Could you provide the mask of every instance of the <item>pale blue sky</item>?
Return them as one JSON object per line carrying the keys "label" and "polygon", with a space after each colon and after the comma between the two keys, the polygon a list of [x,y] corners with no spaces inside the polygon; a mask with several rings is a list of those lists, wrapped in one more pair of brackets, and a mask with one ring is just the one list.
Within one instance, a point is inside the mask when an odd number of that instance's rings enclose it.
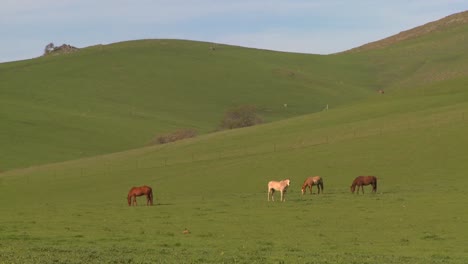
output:
{"label": "pale blue sky", "polygon": [[0,62],[19,60],[40,56],[48,43],[52,42],[56,45],[69,44],[80,48],[98,44],[107,44],[127,40],[169,38],[197,40],[274,50],[318,54],[327,54],[342,51],[390,36],[402,31],[439,19],[451,14],[468,10],[468,0],[289,0],[228,0],[104,0],[0,0]]}

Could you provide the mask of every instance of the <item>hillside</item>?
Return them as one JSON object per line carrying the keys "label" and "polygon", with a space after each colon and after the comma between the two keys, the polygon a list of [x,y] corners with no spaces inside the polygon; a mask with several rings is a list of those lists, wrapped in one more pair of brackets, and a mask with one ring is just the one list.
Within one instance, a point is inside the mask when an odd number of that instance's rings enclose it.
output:
{"label": "hillside", "polygon": [[71,54],[38,58],[32,60],[0,64],[0,102],[3,107],[0,140],[2,147],[0,154],[1,170],[114,152],[144,146],[158,134],[169,132],[182,128],[195,128],[202,134],[215,131],[220,123],[225,111],[230,107],[246,104],[257,106],[265,120],[269,122],[303,114],[320,111],[328,104],[333,107],[367,97],[374,89],[371,78],[367,76],[367,67],[351,60],[343,60],[333,57],[282,53],[221,45],[216,45],[215,51],[209,48],[214,44],[197,42],[172,40],[143,40],[86,48]]}
{"label": "hillside", "polygon": [[287,53],[244,48],[210,43],[175,40],[141,40],[89,47],[70,54],[43,57],[31,60],[0,64],[0,102],[2,106],[0,128],[1,160],[0,171],[121,151],[145,146],[157,135],[183,128],[196,129],[200,135],[216,131],[224,113],[228,108],[245,104],[256,105],[267,123],[321,111],[328,105],[331,109],[375,99],[377,90],[384,89],[387,97],[444,93],[463,90],[468,72],[468,29],[464,12],[409,31],[408,37],[395,37],[385,45],[372,46],[352,52],[324,56]]}
{"label": "hillside", "polygon": [[[210,134],[172,144],[142,148],[126,152],[21,170],[0,174],[0,193],[8,199],[0,199],[2,230],[0,254],[6,263],[26,263],[30,262],[59,263],[277,263],[285,262],[300,263],[349,263],[432,264],[443,263],[464,264],[468,256],[465,246],[467,241],[466,203],[468,183],[467,172],[468,92],[460,94],[442,94],[401,98],[377,97],[372,101],[249,128]],[[144,184],[154,187],[155,207],[145,207],[143,196],[138,199],[139,207],[128,207],[125,195],[130,187]],[[349,189],[352,179],[361,174],[378,176],[378,192],[374,195],[367,186],[365,195],[351,195]],[[291,178],[285,202],[267,202],[267,181]],[[300,195],[302,180],[311,175],[321,175],[324,179],[324,194]],[[320,248],[319,252],[310,257],[310,248]],[[187,228],[191,234],[182,233]]]}
{"label": "hillside", "polygon": [[[468,49],[464,48],[468,45],[468,11],[449,16],[440,20],[403,32],[399,34],[349,51],[348,56],[367,57],[369,66],[375,70],[375,79],[379,87],[401,93],[413,93],[419,90],[424,90],[428,87],[434,87],[435,83],[461,81],[468,76]],[[447,86],[439,85],[443,93]]]}
{"label": "hillside", "polygon": [[[146,40],[86,48],[74,53],[0,65],[0,145],[0,170],[10,169],[0,173],[0,223],[0,262],[17,263],[311,263],[465,264],[468,257],[467,169],[468,121],[467,27],[459,25],[419,37],[407,39],[382,48],[325,56],[281,53],[221,45],[212,50],[209,43],[168,40]],[[258,105],[269,122],[253,127],[212,133],[225,107],[245,103]],[[197,137],[165,145],[143,146],[155,133],[190,126],[205,132]],[[138,197],[138,207],[128,207],[126,195],[131,186],[150,185],[154,190],[155,206],[145,206],[145,197]],[[284,202],[267,202],[267,182],[287,178],[291,180]],[[375,175],[379,180],[376,194],[365,186],[365,194],[350,194],[350,184],[357,175]],[[324,178],[324,193],[301,195],[301,187],[305,177],[319,175]],[[328,111],[322,111],[325,103],[331,106]],[[376,93],[383,88],[386,94]]]}
{"label": "hillside", "polygon": [[345,52],[351,53],[354,52],[359,52],[369,50],[379,49],[393,45],[399,43],[403,41],[417,38],[443,31],[450,30],[454,28],[468,24],[468,11],[464,11],[459,13],[453,14],[439,20],[431,22],[421,26],[401,32],[398,34],[388,37],[384,39],[362,45]]}

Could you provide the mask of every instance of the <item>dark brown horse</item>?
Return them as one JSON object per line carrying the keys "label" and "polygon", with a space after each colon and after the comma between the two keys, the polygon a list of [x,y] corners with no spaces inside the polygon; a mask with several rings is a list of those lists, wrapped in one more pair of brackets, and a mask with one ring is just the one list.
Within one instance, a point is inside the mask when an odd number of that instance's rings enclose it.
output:
{"label": "dark brown horse", "polygon": [[352,193],[356,192],[355,191],[355,187],[358,186],[357,193],[359,193],[359,188],[361,188],[363,195],[364,193],[364,191],[363,186],[370,185],[372,185],[372,192],[374,192],[374,194],[377,190],[377,178],[374,176],[359,176],[355,178],[350,188]]}
{"label": "dark brown horse", "polygon": [[[131,206],[132,204],[136,206],[137,204],[137,202],[136,197],[146,195],[147,201],[147,205],[153,205],[153,195],[152,188],[148,186],[144,185],[146,186],[136,187],[132,187],[128,193],[127,200],[128,198],[128,205]],[[133,203],[132,201],[132,196],[133,198]]]}
{"label": "dark brown horse", "polygon": [[319,176],[315,176],[311,177],[308,177],[304,182],[302,188],[302,195],[304,195],[308,187],[310,190],[311,195],[312,193],[312,186],[316,185],[318,190],[318,194],[320,194],[321,191],[323,194],[323,181],[321,177]]}

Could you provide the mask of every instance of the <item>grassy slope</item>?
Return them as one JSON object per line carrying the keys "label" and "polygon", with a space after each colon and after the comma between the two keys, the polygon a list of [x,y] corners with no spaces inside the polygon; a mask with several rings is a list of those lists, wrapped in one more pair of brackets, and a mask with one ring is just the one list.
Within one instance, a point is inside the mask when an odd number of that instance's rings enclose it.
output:
{"label": "grassy slope", "polygon": [[[3,197],[12,197],[0,200],[2,229],[0,254],[8,261],[28,262],[32,259],[48,262],[143,262],[218,263],[222,262],[277,263],[281,261],[309,263],[464,263],[468,255],[465,246],[468,238],[465,205],[468,182],[464,174],[468,168],[466,151],[468,127],[468,93],[433,95],[410,98],[375,97],[372,102],[286,120],[247,129],[212,134],[181,142],[27,170],[13,171],[2,175],[0,189]],[[130,185],[148,184],[154,187],[157,206],[127,208],[125,194]],[[267,203],[266,198],[266,181],[288,177],[293,181],[285,203]],[[378,193],[352,196],[348,189],[353,177],[360,174],[376,174],[379,178]],[[325,194],[301,197],[299,189],[304,178],[313,174],[323,175],[325,182]],[[190,235],[181,234],[184,227],[192,231]],[[320,249],[311,256],[310,248]]]}
{"label": "grassy slope", "polygon": [[[228,107],[243,104],[253,104],[260,107],[267,122],[322,110],[329,103],[332,107],[365,97],[373,90],[372,80],[364,63],[360,63],[358,58],[344,60],[337,57],[283,53],[220,45],[212,52],[209,43],[169,40],[145,40],[86,48],[77,53],[4,64],[0,64],[0,100],[2,105],[0,131],[2,170],[107,153],[143,146],[156,135],[181,128],[193,127],[204,133],[215,130]],[[289,108],[284,109],[285,102]]]}
{"label": "grassy slope", "polygon": [[[376,74],[375,79],[379,87],[386,89],[396,90],[405,94],[411,89],[424,87],[439,82],[463,77],[468,75],[468,54],[465,48],[468,36],[468,11],[453,15],[417,28],[406,31],[394,36],[351,50],[345,54],[358,56],[362,58],[367,57],[369,66],[375,69]],[[448,87],[440,85],[440,89],[447,91]]]}
{"label": "grassy slope", "polygon": [[[136,149],[131,151],[0,174],[1,216],[0,256],[8,262],[40,262],[197,263],[417,263],[465,263],[468,256],[466,248],[468,233],[466,205],[468,181],[464,174],[468,169],[467,157],[468,107],[467,74],[462,74],[425,83],[413,76],[426,68],[390,67],[409,60],[406,51],[415,44],[422,46],[432,37],[426,36],[383,49],[354,54],[333,55],[326,58],[342,63],[371,62],[366,69],[377,74],[368,83],[377,83],[392,79],[388,76],[407,76],[407,82],[395,80],[387,85],[388,92],[383,96],[374,93],[366,100],[321,112],[245,129],[209,134],[173,144]],[[128,208],[124,197],[129,186],[147,184],[154,187],[157,206]],[[380,180],[378,194],[351,195],[348,188],[353,178],[361,174],[376,174]],[[267,203],[266,198],[266,181],[290,177],[292,184],[285,203]],[[299,189],[304,178],[312,174],[324,176],[326,194],[301,197]],[[460,59],[450,60],[463,67],[466,63],[466,51],[458,49]],[[426,53],[413,59],[435,58]],[[181,234],[184,227],[192,230],[190,235]],[[393,68],[396,74],[383,74]]]}

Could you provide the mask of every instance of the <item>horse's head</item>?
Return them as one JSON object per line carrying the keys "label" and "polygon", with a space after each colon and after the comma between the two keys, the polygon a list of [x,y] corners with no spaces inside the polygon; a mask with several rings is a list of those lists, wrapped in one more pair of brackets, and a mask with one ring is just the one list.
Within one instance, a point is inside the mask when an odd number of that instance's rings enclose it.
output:
{"label": "horse's head", "polygon": [[287,184],[285,185],[288,186],[290,185],[290,181],[291,180],[287,179],[283,181]]}
{"label": "horse's head", "polygon": [[304,185],[301,189],[302,195],[306,194],[305,193],[305,189]]}
{"label": "horse's head", "polygon": [[355,191],[355,185],[354,184],[350,186],[350,189],[353,194]]}

